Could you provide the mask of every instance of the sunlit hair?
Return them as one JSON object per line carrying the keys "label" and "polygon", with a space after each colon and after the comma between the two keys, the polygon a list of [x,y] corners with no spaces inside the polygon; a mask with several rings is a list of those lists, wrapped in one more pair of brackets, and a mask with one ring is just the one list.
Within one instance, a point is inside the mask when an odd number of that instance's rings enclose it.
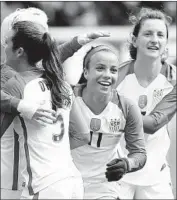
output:
{"label": "sunlit hair", "polygon": [[[142,8],[137,16],[130,16],[130,22],[134,24],[133,33],[132,31],[132,36],[138,37],[139,32],[142,25],[145,20],[150,19],[158,19],[163,20],[166,26],[167,34],[167,40],[169,35],[168,31],[168,27],[172,21],[171,17],[170,17],[166,15],[162,11],[154,9],[148,8]],[[136,59],[137,55],[137,48],[133,46],[133,43],[130,43],[129,50],[130,55],[132,59]]]}
{"label": "sunlit hair", "polygon": [[[117,53],[111,48],[105,45],[99,45],[95,47],[91,47],[91,48],[86,54],[84,57],[83,62],[83,69],[89,69],[89,65],[91,58],[95,53],[103,51],[101,52],[109,52],[114,53],[117,57],[118,55],[118,53]],[[88,82],[87,81],[84,76],[84,73],[82,73],[81,77],[78,83],[80,84],[84,83]]]}
{"label": "sunlit hair", "polygon": [[37,8],[31,7],[28,8],[18,9],[9,15],[2,21],[1,28],[1,42],[3,46],[5,43],[6,38],[7,34],[12,28],[14,24],[20,21],[29,21],[37,23],[44,27],[45,31],[48,32],[48,23],[47,25],[48,20],[47,16],[45,12]]}
{"label": "sunlit hair", "polygon": [[63,102],[67,102],[68,106],[71,102],[68,89],[69,89],[64,80],[64,75],[63,68],[60,61],[59,57],[59,53],[57,48],[57,44],[45,30],[44,27],[39,24],[33,23],[35,22],[25,21],[19,21],[13,25],[14,35],[12,38],[13,47],[13,51],[19,48],[23,48],[27,56],[29,64],[33,66],[39,61],[42,60],[42,64],[44,69],[44,76],[46,79],[49,85],[51,90],[52,102],[55,106],[59,107],[63,107]]}

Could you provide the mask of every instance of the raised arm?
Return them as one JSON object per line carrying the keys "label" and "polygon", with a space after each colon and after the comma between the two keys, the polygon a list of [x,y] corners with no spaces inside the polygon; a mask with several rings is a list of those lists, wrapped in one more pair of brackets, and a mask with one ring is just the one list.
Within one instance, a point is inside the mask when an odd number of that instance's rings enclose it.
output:
{"label": "raised arm", "polygon": [[63,62],[68,58],[72,56],[76,52],[84,45],[100,37],[108,37],[111,35],[108,33],[96,32],[93,32],[86,34],[75,37],[70,41],[68,42],[66,42],[58,46],[58,50],[59,48],[61,62]]}
{"label": "raised arm", "polygon": [[145,116],[143,116],[143,120],[144,130],[146,133],[152,134],[156,132],[158,130],[165,125],[169,123],[169,122],[175,114],[176,112],[176,66],[173,65],[168,63],[164,63],[164,64],[162,67],[161,73],[163,74],[171,85],[173,85],[173,90],[165,96],[164,97],[156,106],[149,115]]}

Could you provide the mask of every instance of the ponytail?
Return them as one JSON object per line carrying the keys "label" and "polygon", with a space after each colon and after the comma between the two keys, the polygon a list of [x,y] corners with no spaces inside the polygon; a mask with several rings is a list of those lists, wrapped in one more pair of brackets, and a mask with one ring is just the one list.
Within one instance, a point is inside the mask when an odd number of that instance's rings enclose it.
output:
{"label": "ponytail", "polygon": [[42,64],[45,71],[44,73],[46,80],[47,80],[50,87],[51,91],[52,102],[54,106],[59,107],[63,107],[65,103],[69,106],[71,103],[68,84],[64,81],[64,73],[63,68],[60,61],[59,56],[60,55],[58,51],[56,42],[51,39],[50,34],[46,32],[44,33],[45,30],[43,26],[37,23],[32,22],[28,21],[20,21],[14,24],[13,25],[13,29],[15,33],[12,39],[13,44],[13,48],[14,50],[19,48],[19,46],[23,48],[27,55],[29,64],[34,65],[41,60],[42,60]]}
{"label": "ponytail", "polygon": [[59,54],[56,43],[57,42],[53,41],[48,32],[44,33],[43,38],[42,37],[44,47],[43,52],[43,57],[42,64],[45,71],[45,77],[49,84],[51,89],[52,103],[56,106],[60,108],[64,106],[62,105],[67,102],[68,107],[71,103],[71,99],[69,93],[69,88],[64,80],[64,73],[62,65],[60,60],[58,56],[59,56]]}

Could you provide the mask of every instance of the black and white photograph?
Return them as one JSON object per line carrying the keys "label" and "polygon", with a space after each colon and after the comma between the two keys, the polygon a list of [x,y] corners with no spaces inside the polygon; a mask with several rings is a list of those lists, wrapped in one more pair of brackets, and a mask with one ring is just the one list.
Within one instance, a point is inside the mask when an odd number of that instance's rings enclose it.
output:
{"label": "black and white photograph", "polygon": [[42,199],[113,199],[117,200],[138,199],[176,199],[176,76],[176,1],[1,1],[1,149],[0,153],[1,163],[0,199]]}

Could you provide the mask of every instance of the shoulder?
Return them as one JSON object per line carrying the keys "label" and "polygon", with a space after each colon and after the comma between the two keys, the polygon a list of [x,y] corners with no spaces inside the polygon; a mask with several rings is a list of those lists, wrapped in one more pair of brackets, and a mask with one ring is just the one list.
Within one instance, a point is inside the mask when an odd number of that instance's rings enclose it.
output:
{"label": "shoulder", "polygon": [[129,60],[121,63],[119,67],[120,69],[126,67],[130,67],[130,65],[135,61],[132,59]]}
{"label": "shoulder", "polygon": [[173,84],[171,85],[175,85],[176,83],[176,66],[170,63],[166,62],[162,65],[161,74],[164,75],[169,82]]}
{"label": "shoulder", "polygon": [[82,96],[82,92],[84,88],[86,85],[87,84],[77,84],[77,85],[73,87],[73,92],[75,97],[81,96],[80,97]]}
{"label": "shoulder", "polygon": [[6,64],[2,64],[1,67],[1,82],[2,86],[1,84],[2,87],[8,80],[14,76],[17,72],[7,65]]}
{"label": "shoulder", "polygon": [[118,94],[121,105],[127,107],[127,108],[135,105],[133,101],[132,100],[128,98],[123,95]]}
{"label": "shoulder", "polygon": [[140,110],[138,106],[130,99],[122,95],[119,95],[119,99],[121,107],[125,116],[128,117],[132,117],[130,118],[138,117],[139,119],[140,114]]}
{"label": "shoulder", "polygon": [[19,75],[17,74],[16,74],[6,82],[4,86],[4,91],[7,93],[13,95],[11,96],[15,96],[19,98],[22,98],[23,85],[21,84],[21,80]]}
{"label": "shoulder", "polygon": [[119,76],[117,85],[119,85],[122,80],[124,80],[125,77],[130,74],[134,73],[134,60],[128,60],[128,61],[121,63],[119,69]]}
{"label": "shoulder", "polygon": [[115,104],[121,109],[124,114],[125,118],[128,116],[129,112],[132,108],[133,107],[135,107],[137,110],[138,108],[134,102],[130,99],[121,94],[121,96],[117,90],[114,90],[113,95],[112,101],[111,102]]}

